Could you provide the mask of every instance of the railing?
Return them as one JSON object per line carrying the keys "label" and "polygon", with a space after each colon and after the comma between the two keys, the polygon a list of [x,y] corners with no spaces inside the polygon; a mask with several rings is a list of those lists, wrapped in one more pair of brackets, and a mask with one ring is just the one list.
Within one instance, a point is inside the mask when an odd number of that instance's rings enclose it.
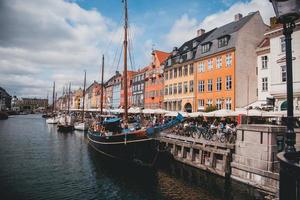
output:
{"label": "railing", "polygon": [[280,200],[299,200],[300,198],[300,151],[296,152],[282,152],[277,155],[277,156],[280,161],[280,184],[279,188],[280,188],[279,194]]}

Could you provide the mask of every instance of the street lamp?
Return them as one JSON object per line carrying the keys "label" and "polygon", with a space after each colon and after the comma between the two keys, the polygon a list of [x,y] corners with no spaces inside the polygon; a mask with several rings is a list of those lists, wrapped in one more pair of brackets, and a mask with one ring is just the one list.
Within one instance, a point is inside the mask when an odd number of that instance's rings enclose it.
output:
{"label": "street lamp", "polygon": [[271,0],[276,15],[277,21],[283,25],[283,33],[285,37],[286,53],[286,64],[287,78],[286,82],[287,90],[287,122],[286,143],[285,152],[280,152],[277,156],[280,161],[280,171],[279,192],[279,196],[280,200],[291,199],[299,199],[300,189],[299,187],[300,183],[300,169],[299,164],[300,156],[300,152],[296,152],[295,146],[295,142],[296,136],[294,131],[293,122],[293,84],[292,61],[291,35],[295,26],[295,22],[300,16],[300,0]]}
{"label": "street lamp", "polygon": [[287,87],[287,122],[286,145],[285,152],[295,152],[295,134],[293,126],[293,85],[292,62],[292,56],[291,39],[291,35],[295,26],[295,22],[300,16],[300,0],[271,0],[276,16],[278,22],[283,24],[283,33],[285,37],[286,53],[286,61],[287,79],[286,83]]}

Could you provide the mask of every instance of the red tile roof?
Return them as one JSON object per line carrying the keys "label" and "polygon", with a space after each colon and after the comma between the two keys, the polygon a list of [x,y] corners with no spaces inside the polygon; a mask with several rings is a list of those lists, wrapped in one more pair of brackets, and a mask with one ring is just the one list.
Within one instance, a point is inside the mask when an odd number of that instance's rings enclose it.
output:
{"label": "red tile roof", "polygon": [[165,52],[157,50],[154,50],[154,54],[155,53],[157,57],[159,62],[162,63],[163,62],[169,57],[170,53]]}

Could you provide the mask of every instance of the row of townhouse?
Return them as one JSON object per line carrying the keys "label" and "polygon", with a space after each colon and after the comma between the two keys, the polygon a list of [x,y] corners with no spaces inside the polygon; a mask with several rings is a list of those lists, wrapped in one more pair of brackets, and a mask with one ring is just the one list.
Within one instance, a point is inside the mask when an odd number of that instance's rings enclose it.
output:
{"label": "row of townhouse", "polygon": [[[152,50],[152,60],[150,64],[137,71],[128,71],[128,106],[153,109],[162,108],[172,111],[182,111],[191,112],[202,111],[214,105],[217,109],[226,109],[231,110],[242,107],[262,107],[270,105],[276,110],[286,110],[286,86],[285,45],[281,26],[273,22],[274,18],[270,18],[271,26],[267,26],[263,21],[259,12],[253,12],[244,17],[240,14],[236,14],[232,22],[206,32],[202,29],[198,30],[196,37],[182,44],[179,48],[175,47],[171,53],[156,50]],[[123,75],[117,71],[104,85],[104,108],[112,109],[124,107],[124,94]],[[293,36],[294,96],[295,110],[299,110],[300,92],[300,75],[299,71],[300,47],[300,25],[297,21]],[[101,97],[101,85],[95,81],[86,89],[85,102],[85,108],[99,108]],[[82,108],[82,89],[73,92],[73,108]]]}

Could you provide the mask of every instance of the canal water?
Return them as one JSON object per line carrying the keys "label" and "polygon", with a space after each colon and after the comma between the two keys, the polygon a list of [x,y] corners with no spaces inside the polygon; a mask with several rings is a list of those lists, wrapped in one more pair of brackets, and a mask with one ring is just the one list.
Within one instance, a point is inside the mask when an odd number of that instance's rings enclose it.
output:
{"label": "canal water", "polygon": [[222,178],[176,162],[162,163],[155,169],[147,169],[110,160],[100,155],[89,146],[85,134],[79,131],[71,133],[58,133],[56,125],[48,125],[40,115],[11,116],[8,120],[0,121],[0,199],[6,200],[33,199],[53,200],[68,199],[72,200],[97,199],[144,200],[186,199],[221,200],[226,199],[235,200],[262,199],[262,195],[250,187],[233,181],[228,181]]}

